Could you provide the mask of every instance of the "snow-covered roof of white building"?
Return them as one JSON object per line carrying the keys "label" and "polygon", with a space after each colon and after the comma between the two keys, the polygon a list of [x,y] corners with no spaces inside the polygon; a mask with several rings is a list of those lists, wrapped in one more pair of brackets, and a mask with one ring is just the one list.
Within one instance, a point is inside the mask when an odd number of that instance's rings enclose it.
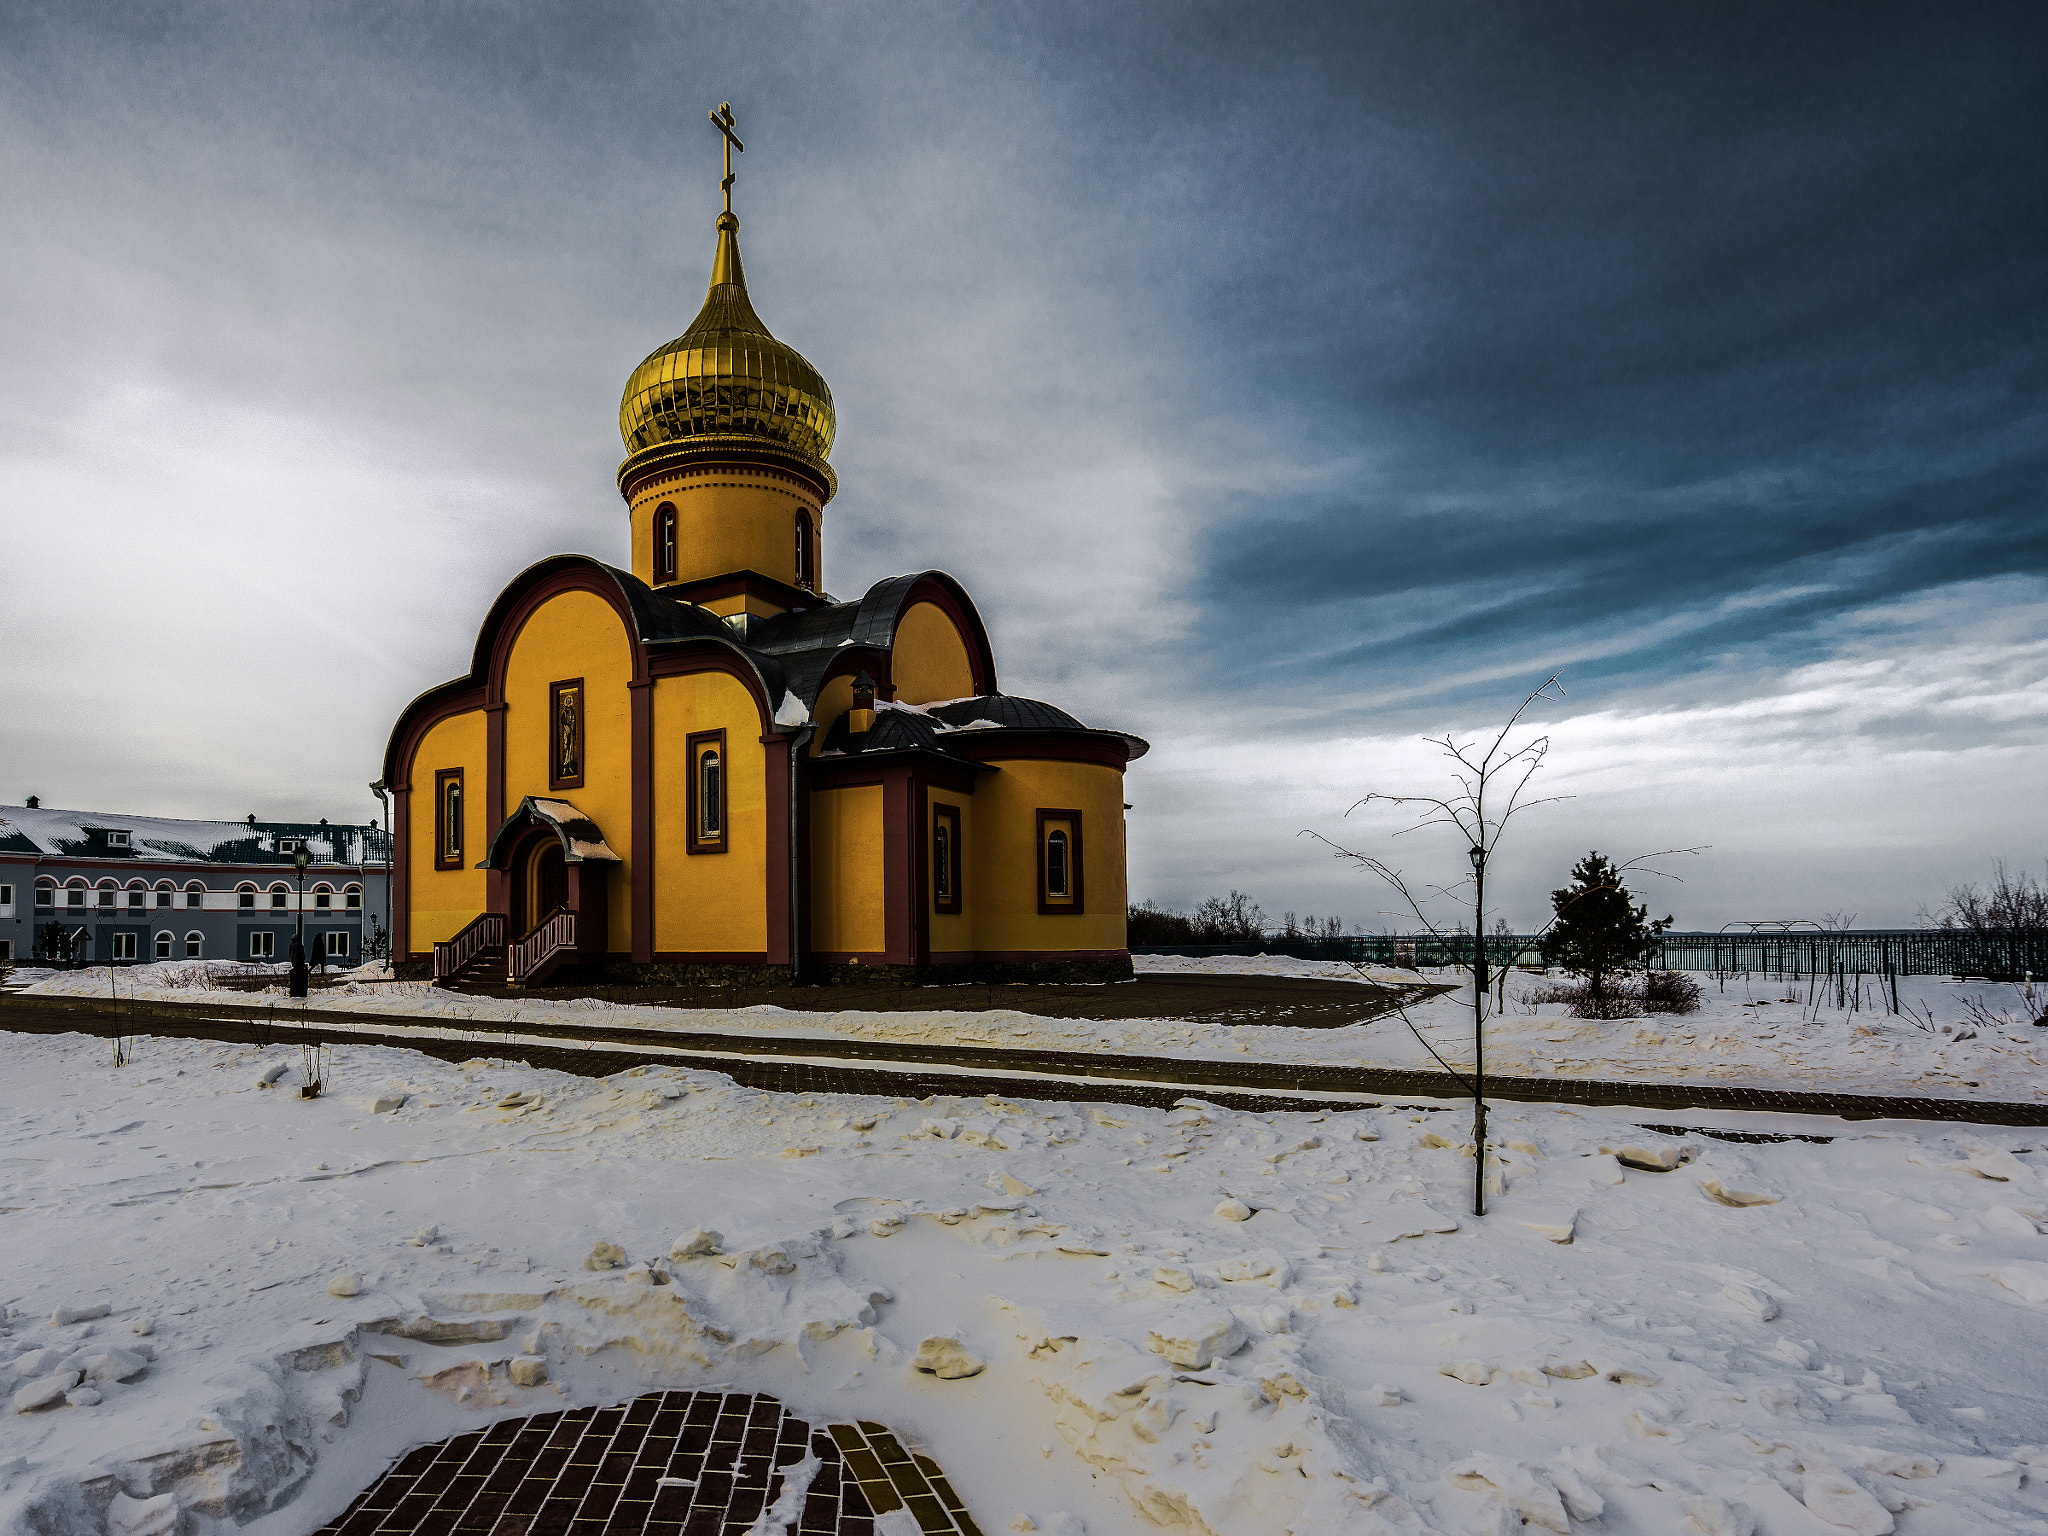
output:
{"label": "snow-covered roof of white building", "polygon": [[0,858],[10,854],[117,861],[135,860],[223,864],[290,865],[296,840],[301,840],[317,864],[382,864],[388,859],[388,834],[376,827],[320,822],[208,821],[21,806],[0,806]]}

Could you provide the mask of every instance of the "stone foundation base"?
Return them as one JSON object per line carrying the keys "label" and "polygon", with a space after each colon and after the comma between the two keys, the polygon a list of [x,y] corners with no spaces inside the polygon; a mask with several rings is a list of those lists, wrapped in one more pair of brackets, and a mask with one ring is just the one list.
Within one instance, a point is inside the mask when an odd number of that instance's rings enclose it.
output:
{"label": "stone foundation base", "polygon": [[614,957],[601,965],[582,968],[579,973],[569,973],[566,968],[548,985],[561,988],[582,984],[616,987],[650,988],[671,987],[733,987],[758,988],[789,985],[788,966],[691,963],[660,963],[640,964]]}
{"label": "stone foundation base", "polygon": [[[1001,961],[915,966],[806,962],[798,974],[797,985],[850,987],[907,987],[912,986],[1097,983],[1130,980],[1135,972],[1128,954],[1109,959],[1050,959],[1040,962]],[[615,958],[601,967],[590,968],[581,979],[593,984],[628,987],[683,987],[726,986],[757,988],[791,985],[790,967],[773,965],[637,964]]]}
{"label": "stone foundation base", "polygon": [[[918,966],[808,962],[802,968],[795,984],[809,986],[899,988],[916,986],[1038,984],[1093,984],[1132,980],[1135,970],[1128,954],[1107,958],[990,961]],[[792,985],[789,966],[688,963],[638,964],[615,956],[599,965],[573,967],[564,965],[535,991],[539,993],[570,992],[586,988],[677,988],[728,987],[758,989]],[[431,981],[434,973],[431,961],[399,961],[392,968],[398,980]]]}
{"label": "stone foundation base", "polygon": [[973,962],[920,966],[902,966],[859,964],[809,965],[802,976],[807,982],[846,986],[913,986],[1100,983],[1132,980],[1135,967],[1127,954],[1113,958],[1059,959],[1027,961]]}

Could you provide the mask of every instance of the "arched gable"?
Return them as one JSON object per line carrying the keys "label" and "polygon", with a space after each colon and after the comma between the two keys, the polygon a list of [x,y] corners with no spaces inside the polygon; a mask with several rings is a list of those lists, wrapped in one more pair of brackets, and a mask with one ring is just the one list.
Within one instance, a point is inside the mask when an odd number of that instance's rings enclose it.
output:
{"label": "arched gable", "polygon": [[951,619],[966,648],[976,695],[998,692],[993,653],[984,624],[964,587],[946,572],[931,570],[892,578],[874,586],[861,600],[848,637],[855,646],[867,646],[893,653],[904,616],[919,603],[930,603]]}
{"label": "arched gable", "polygon": [[570,590],[586,590],[606,601],[619,615],[631,648],[632,684],[645,684],[653,674],[653,656],[661,656],[661,671],[687,670],[699,665],[730,671],[753,690],[763,711],[764,730],[770,729],[785,686],[781,670],[771,659],[750,654],[718,619],[699,608],[660,596],[630,574],[583,555],[552,556],[522,571],[501,591],[480,627],[468,674],[425,691],[406,706],[395,722],[384,757],[384,783],[395,790],[405,788],[412,755],[425,731],[450,715],[504,704],[504,666],[521,627],[550,598]]}
{"label": "arched gable", "polygon": [[501,594],[481,627],[471,670],[472,677],[483,677],[486,705],[503,704],[507,664],[522,629],[547,602],[571,591],[590,592],[612,607],[628,639],[632,681],[641,682],[647,677],[647,656],[634,609],[612,569],[579,556],[557,557],[530,568]]}

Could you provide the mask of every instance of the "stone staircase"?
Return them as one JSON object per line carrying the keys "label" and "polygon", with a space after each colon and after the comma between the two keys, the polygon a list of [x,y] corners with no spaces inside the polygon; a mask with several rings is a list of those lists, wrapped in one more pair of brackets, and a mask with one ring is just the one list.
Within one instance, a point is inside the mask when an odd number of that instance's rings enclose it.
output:
{"label": "stone staircase", "polygon": [[509,985],[506,947],[499,945],[482,948],[459,970],[451,977],[438,981],[437,985],[454,992],[493,995],[502,994]]}

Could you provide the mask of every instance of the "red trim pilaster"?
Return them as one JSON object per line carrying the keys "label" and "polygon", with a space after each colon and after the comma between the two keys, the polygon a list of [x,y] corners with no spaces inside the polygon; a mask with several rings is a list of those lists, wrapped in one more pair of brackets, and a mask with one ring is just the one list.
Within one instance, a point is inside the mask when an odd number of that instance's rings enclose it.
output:
{"label": "red trim pilaster", "polygon": [[409,922],[409,878],[411,829],[409,788],[402,786],[393,790],[392,864],[389,874],[391,885],[389,896],[392,930],[390,937],[393,962],[408,957],[412,950]]}
{"label": "red trim pilaster", "polygon": [[636,963],[652,963],[654,903],[653,885],[654,847],[652,738],[652,679],[638,678],[630,680],[632,809],[630,891],[631,956]]}
{"label": "red trim pilaster", "polygon": [[885,963],[895,965],[916,964],[920,910],[918,873],[914,856],[918,801],[923,787],[907,764],[895,764],[885,769],[882,780],[884,812],[883,842],[885,909],[884,947]]}
{"label": "red trim pilaster", "polygon": [[[502,701],[485,705],[486,723],[486,763],[485,782],[486,824],[489,835],[494,836],[505,821],[505,745],[507,704]],[[487,872],[486,910],[502,913],[509,911],[508,871],[494,868]]]}
{"label": "red trim pilaster", "polygon": [[765,749],[765,798],[766,811],[764,877],[767,956],[769,964],[784,965],[791,963],[792,950],[791,855],[792,794],[790,733],[775,733],[759,738]]}

